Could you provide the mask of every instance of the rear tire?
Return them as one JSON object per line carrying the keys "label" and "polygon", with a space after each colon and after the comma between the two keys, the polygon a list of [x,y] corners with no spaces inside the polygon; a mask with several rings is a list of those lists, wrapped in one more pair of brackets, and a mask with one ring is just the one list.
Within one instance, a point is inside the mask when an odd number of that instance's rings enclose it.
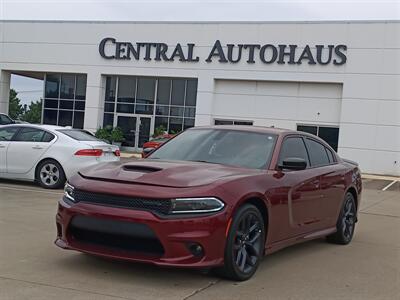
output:
{"label": "rear tire", "polygon": [[38,164],[36,170],[35,175],[35,179],[41,187],[48,189],[54,189],[61,188],[65,184],[66,178],[65,174],[61,165],[57,161],[50,159],[46,159]]}
{"label": "rear tire", "polygon": [[328,236],[327,239],[328,241],[333,243],[345,245],[350,243],[353,237],[355,228],[356,218],[356,208],[354,196],[350,193],[347,193],[346,195],[336,224],[337,232]]}
{"label": "rear tire", "polygon": [[217,273],[222,276],[232,280],[241,281],[247,280],[253,276],[259,265],[260,261],[264,254],[265,240],[265,227],[263,218],[260,212],[254,205],[246,204],[238,209],[238,210],[233,218],[226,242],[224,258],[224,266],[217,270]]}

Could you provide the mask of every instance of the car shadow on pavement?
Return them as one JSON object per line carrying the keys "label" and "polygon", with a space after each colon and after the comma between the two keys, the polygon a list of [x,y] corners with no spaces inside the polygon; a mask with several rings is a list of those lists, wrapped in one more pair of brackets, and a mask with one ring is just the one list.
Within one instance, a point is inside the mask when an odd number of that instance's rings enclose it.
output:
{"label": "car shadow on pavement", "polygon": [[208,275],[208,270],[183,268],[161,267],[150,264],[117,260],[110,259],[84,253],[77,253],[59,260],[58,261],[58,266],[71,271],[77,270],[81,273],[86,273],[89,277],[92,272],[112,275],[115,280],[115,276],[120,277],[121,281],[124,278],[131,280],[137,276],[141,278],[149,277],[149,279],[157,281],[165,280],[165,278],[173,279],[177,279],[181,277],[187,278],[188,276],[193,277],[200,277]]}
{"label": "car shadow on pavement", "polygon": [[[152,286],[155,282],[160,283],[165,282],[167,277],[169,282],[195,281],[201,278],[208,281],[217,281],[222,280],[210,269],[200,269],[161,267],[149,264],[134,262],[119,261],[82,253],[76,253],[58,260],[58,267],[62,268],[71,272],[78,272],[82,275],[89,276],[103,274],[103,276],[110,276],[119,282],[135,280],[140,280]],[[307,255],[324,248],[332,246],[323,239],[319,239],[295,245],[281,250],[265,257],[261,262],[259,270],[269,269],[277,267],[284,262],[292,261],[297,262],[301,261],[303,255]]]}
{"label": "car shadow on pavement", "polygon": [[2,179],[4,178],[0,179],[0,183],[2,184],[11,186],[15,188],[28,189],[26,188],[30,189],[31,188],[43,191],[58,191],[63,190],[63,188],[53,189],[47,189],[43,188],[38,184],[32,181],[21,181],[9,179]]}

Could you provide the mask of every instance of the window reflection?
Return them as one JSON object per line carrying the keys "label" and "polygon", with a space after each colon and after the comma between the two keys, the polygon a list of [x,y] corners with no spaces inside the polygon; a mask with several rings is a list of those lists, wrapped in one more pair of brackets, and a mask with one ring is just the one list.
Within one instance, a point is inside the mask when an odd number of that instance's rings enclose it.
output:
{"label": "window reflection", "polygon": [[[106,76],[106,86],[104,112],[104,124],[111,125],[111,114],[120,113],[155,115],[155,128],[162,125],[168,132],[178,132],[190,127],[194,126],[195,118],[197,90],[197,79],[136,77],[132,76]],[[115,98],[117,94],[118,106],[114,106]]]}
{"label": "window reflection", "polygon": [[63,99],[74,99],[75,85],[75,75],[74,75],[65,74],[61,75],[61,83],[60,98]]}
{"label": "window reflection", "polygon": [[59,98],[59,91],[60,75],[58,74],[48,74],[46,75],[45,90],[45,97],[48,98]]}
{"label": "window reflection", "polygon": [[45,98],[43,106],[43,124],[57,125],[62,126],[71,126],[75,128],[83,128],[86,93],[86,86],[87,76],[84,74],[58,74],[50,73],[45,75],[45,87],[44,92]]}

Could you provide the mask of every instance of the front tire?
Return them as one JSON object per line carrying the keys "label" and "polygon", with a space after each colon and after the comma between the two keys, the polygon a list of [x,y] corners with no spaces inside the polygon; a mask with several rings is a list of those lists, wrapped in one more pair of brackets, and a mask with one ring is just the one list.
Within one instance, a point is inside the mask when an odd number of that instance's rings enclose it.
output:
{"label": "front tire", "polygon": [[240,281],[248,280],[255,273],[264,254],[265,234],[265,227],[263,218],[260,212],[254,205],[247,204],[239,208],[232,221],[226,243],[224,259],[224,266],[218,270],[219,274],[229,279]]}
{"label": "front tire", "polygon": [[340,212],[336,227],[337,227],[337,232],[327,237],[328,241],[333,243],[345,245],[350,243],[353,237],[355,228],[356,218],[356,206],[354,197],[351,193],[347,193]]}
{"label": "front tire", "polygon": [[65,184],[66,178],[65,174],[61,165],[56,161],[51,159],[47,159],[39,163],[36,169],[35,179],[41,187],[48,189],[56,189],[61,187]]}

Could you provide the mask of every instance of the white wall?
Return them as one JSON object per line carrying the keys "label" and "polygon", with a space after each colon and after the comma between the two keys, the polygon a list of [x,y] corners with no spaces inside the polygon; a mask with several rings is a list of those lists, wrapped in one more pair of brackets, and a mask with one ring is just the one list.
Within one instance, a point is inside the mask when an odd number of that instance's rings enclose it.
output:
{"label": "white wall", "polygon": [[320,83],[284,82],[260,81],[247,81],[217,80],[215,89],[212,114],[214,119],[229,119],[254,120],[254,125],[282,127],[295,130],[298,124],[306,124],[339,125],[340,117],[342,89],[340,84]]}
{"label": "white wall", "polygon": [[[104,88],[101,74],[153,76],[194,77],[199,79],[196,125],[211,124],[214,117],[221,115],[227,116],[250,117],[258,124],[268,124],[271,119],[278,126],[293,128],[293,124],[298,121],[333,124],[340,125],[339,152],[342,156],[358,161],[363,171],[371,173],[400,175],[400,22],[252,23],[148,23],[64,22],[22,22],[0,21],[0,70],[14,71],[63,72],[88,73],[87,108],[85,116],[85,127],[92,130],[101,124]],[[333,44],[347,44],[347,63],[341,66],[329,65],[285,65],[274,64],[266,65],[262,63],[248,64],[243,60],[236,64],[206,63],[205,59],[217,38],[223,43],[298,44],[300,50],[304,45]],[[198,63],[142,61],[127,61],[105,60],[98,54],[98,45],[101,39],[108,36],[114,37],[120,41],[145,41],[164,42],[170,45],[192,42],[196,44],[195,54],[202,58]],[[5,109],[4,95],[7,91],[7,73],[1,72],[0,111]],[[308,87],[312,95],[301,96],[302,89],[298,89],[295,98],[289,97],[296,87]],[[246,98],[252,103],[239,103],[243,97],[236,94],[255,88]],[[279,93],[280,105],[272,105],[276,99],[274,92]],[[323,99],[326,89],[334,94],[328,99]],[[227,110],[221,104],[229,102],[234,108]],[[220,94],[221,81],[227,90]],[[317,110],[321,112],[319,119],[315,114]],[[245,84],[236,80],[247,80]]]}

